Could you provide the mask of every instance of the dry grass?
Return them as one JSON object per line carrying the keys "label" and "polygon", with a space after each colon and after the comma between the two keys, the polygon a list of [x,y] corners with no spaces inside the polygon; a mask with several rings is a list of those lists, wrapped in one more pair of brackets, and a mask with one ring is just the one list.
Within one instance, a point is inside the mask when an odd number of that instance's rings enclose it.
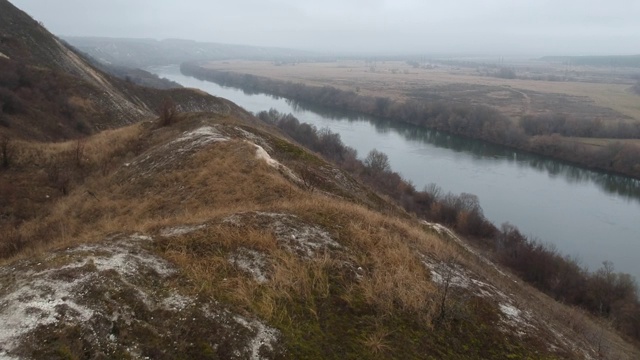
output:
{"label": "dry grass", "polygon": [[[103,240],[107,234],[122,232],[142,232],[154,235],[156,250],[180,269],[182,276],[171,285],[200,299],[221,301],[241,313],[257,315],[284,331],[291,343],[312,341],[299,334],[317,330],[318,324],[336,324],[340,331],[346,331],[354,325],[343,319],[359,319],[351,310],[369,314],[380,323],[364,321],[355,336],[372,357],[385,357],[403,336],[394,334],[396,324],[419,324],[421,333],[432,331],[431,324],[437,311],[438,289],[423,261],[424,256],[440,261],[455,257],[461,266],[482,277],[490,279],[501,289],[527,299],[526,305],[535,310],[539,300],[516,285],[452,241],[418,225],[416,221],[390,204],[386,204],[384,214],[370,204],[345,199],[297,185],[255,156],[255,146],[241,139],[213,143],[183,154],[143,177],[136,160],[153,154],[163,159],[176,155],[152,152],[199,123],[202,119],[189,119],[172,127],[158,128],[143,124],[103,133],[85,141],[82,162],[83,179],[73,186],[67,196],[60,196],[43,205],[37,215],[12,228],[10,235],[25,246],[10,258],[2,260],[2,265],[17,258],[27,258],[56,248]],[[319,226],[341,247],[324,249],[308,257],[303,257],[281,245],[275,231],[259,221],[236,224],[223,220],[236,213],[250,214],[256,211],[295,215],[300,222]],[[76,142],[57,144],[23,144],[19,170],[69,156],[76,148]],[[261,253],[267,259],[268,282],[260,283],[228,259],[241,248]],[[162,229],[185,224],[206,224],[204,228],[175,237],[161,237]],[[221,128],[230,130],[237,124],[230,119],[210,119],[210,124],[231,123]],[[482,311],[497,312],[496,306],[482,305]],[[112,167],[103,168],[100,164],[114,158]],[[558,327],[581,327],[585,326],[559,323]],[[610,332],[610,342],[620,347]],[[554,310],[550,322],[561,310]],[[322,161],[309,166],[321,167]]]}
{"label": "dry grass", "polygon": [[77,151],[80,145],[81,151],[80,166],[101,167],[115,157],[121,157],[130,151],[134,151],[134,147],[138,144],[144,130],[148,123],[140,123],[138,124],[117,129],[104,131],[85,139],[54,143],[16,141],[17,155],[15,160],[16,166],[26,168],[36,167],[55,162],[64,163],[75,163]]}
{"label": "dry grass", "polygon": [[[536,105],[536,99],[529,98],[531,93],[537,93],[550,99],[553,104],[566,106],[568,102],[573,103],[576,111],[581,112],[579,108],[601,108],[610,109],[636,120],[640,120],[640,108],[638,96],[629,91],[630,84],[543,81],[514,79],[512,80],[478,75],[474,69],[443,66],[432,69],[415,69],[404,62],[398,61],[376,62],[375,71],[371,71],[372,64],[362,61],[346,60],[327,63],[301,63],[294,66],[276,66],[269,62],[259,61],[210,62],[207,67],[214,69],[257,75],[284,81],[298,82],[316,86],[332,86],[345,90],[358,90],[363,95],[390,97],[397,100],[407,99],[417,90],[430,88],[454,101],[475,101],[496,106],[509,115],[516,118],[526,114],[543,113],[551,109],[545,108],[550,102],[545,100]],[[452,85],[458,88],[461,84],[466,86],[462,91],[453,91]],[[552,101],[562,97],[563,101]]]}
{"label": "dry grass", "polygon": [[617,139],[595,138],[576,138],[570,137],[572,138],[562,138],[566,142],[573,142],[597,147],[601,147],[606,146],[612,143],[619,142],[640,145],[640,139]]}
{"label": "dry grass", "polygon": [[372,354],[377,355],[383,355],[391,350],[388,339],[390,332],[386,330],[382,329],[377,329],[370,334],[366,335],[363,341],[364,345],[369,349]]}
{"label": "dry grass", "polygon": [[[241,139],[216,144],[209,150],[180,155],[182,158],[148,176],[139,176],[139,171],[132,162],[138,155],[144,157],[148,149],[166,143],[189,127],[187,123],[171,128],[156,129],[149,124],[140,124],[116,130],[105,131],[82,142],[74,141],[50,144],[20,142],[16,165],[11,171],[2,173],[2,195],[12,199],[23,212],[18,223],[5,222],[6,229],[11,229],[15,242],[27,247],[19,256],[25,256],[41,247],[47,248],[51,245],[68,246],[75,243],[96,240],[111,232],[120,231],[147,231],[162,226],[203,221],[224,213],[252,210],[284,198],[302,198],[304,193],[261,160],[254,158],[255,147]],[[68,176],[68,195],[63,194],[58,187],[59,179],[50,179],[53,168],[57,177]],[[215,121],[234,124],[233,119],[220,119]],[[192,126],[203,119],[188,119]],[[177,155],[159,153],[154,156],[164,157]],[[2,252],[13,254],[12,245]],[[17,209],[3,208],[14,214]]]}
{"label": "dry grass", "polygon": [[[308,261],[276,247],[272,234],[252,228],[236,228],[230,225],[218,225],[208,228],[202,235],[185,237],[172,241],[166,254],[181,267],[189,268],[190,276],[202,288],[218,293],[223,292],[232,294],[234,300],[248,306],[260,303],[258,311],[267,311],[261,314],[268,318],[274,315],[274,310],[282,300],[295,298],[311,301],[315,296],[326,297],[330,291],[330,274],[346,266],[351,269],[364,268],[362,280],[348,283],[349,289],[344,298],[353,301],[361,299],[389,316],[396,311],[406,311],[418,314],[430,312],[431,298],[434,288],[430,283],[429,274],[412,249],[412,244],[418,244],[433,251],[441,246],[440,239],[425,233],[415,233],[403,238],[411,232],[410,225],[400,220],[387,220],[378,214],[356,205],[331,199],[318,195],[307,194],[307,198],[283,202],[263,209],[273,212],[295,214],[302,218],[322,222],[322,218],[332,219],[333,236],[349,250],[342,253],[321,253]],[[227,262],[220,259],[222,255],[240,247],[251,248],[265,253],[273,262],[272,274],[268,287],[256,283],[244,273],[232,270]]]}

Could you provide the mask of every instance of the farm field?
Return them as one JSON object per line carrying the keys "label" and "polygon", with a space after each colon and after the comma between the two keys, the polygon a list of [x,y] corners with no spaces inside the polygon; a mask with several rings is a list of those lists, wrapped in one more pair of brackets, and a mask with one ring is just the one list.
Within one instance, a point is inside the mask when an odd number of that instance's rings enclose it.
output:
{"label": "farm field", "polygon": [[[417,65],[402,61],[383,61],[343,60],[344,61],[281,64],[265,61],[210,61],[204,67],[212,69],[257,75],[278,80],[297,82],[317,86],[331,86],[346,90],[352,90],[364,95],[386,97],[397,100],[411,99],[444,100],[475,105],[490,105],[515,120],[527,115],[562,114],[578,119],[627,120],[640,120],[640,96],[632,92],[634,70],[612,70],[583,66],[565,70],[562,65],[531,61],[512,67],[519,78],[507,79],[494,76],[498,68],[479,64],[472,66],[461,66],[442,64]],[[552,81],[536,79],[557,79],[563,75],[571,81]]]}

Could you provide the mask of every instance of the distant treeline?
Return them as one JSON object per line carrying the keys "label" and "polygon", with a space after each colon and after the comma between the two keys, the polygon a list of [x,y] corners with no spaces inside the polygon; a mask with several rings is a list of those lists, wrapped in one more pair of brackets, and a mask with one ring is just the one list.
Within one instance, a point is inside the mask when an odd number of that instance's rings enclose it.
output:
{"label": "distant treeline", "polygon": [[213,70],[204,68],[195,63],[185,63],[180,66],[183,73],[200,79],[213,81],[222,85],[238,87],[248,91],[266,93],[298,101],[339,109],[353,111],[394,121],[400,121],[424,127],[482,140],[549,156],[585,166],[623,174],[640,179],[640,146],[629,143],[612,141],[607,146],[593,146],[570,140],[565,137],[640,138],[640,124],[623,120],[605,122],[597,120],[591,121],[570,118],[566,116],[546,116],[528,117],[519,122],[513,121],[495,109],[487,106],[471,105],[449,102],[445,100],[418,100],[396,101],[382,97],[363,96],[354,91],[343,90],[328,86],[320,87],[269,79],[252,75]]}
{"label": "distant treeline", "polygon": [[594,314],[610,320],[619,330],[640,341],[640,302],[637,285],[633,277],[627,274],[616,273],[611,263],[605,262],[602,268],[594,272],[590,272],[580,267],[577,262],[559,253],[555,249],[526,237],[514,226],[507,223],[498,228],[485,218],[477,196],[465,193],[458,195],[444,192],[434,184],[420,191],[390,168],[387,155],[374,149],[362,162],[357,157],[357,151],[343,144],[339,134],[301,122],[293,116],[281,114],[274,110],[257,114],[261,120],[274,125],[301,144],[331,160],[343,169],[381,193],[392,198],[405,209],[421,218],[444,224],[465,235],[491,254],[496,261],[507,267],[522,279],[561,302],[582,307]]}
{"label": "distant treeline", "polygon": [[615,55],[613,56],[548,56],[540,58],[540,60],[552,62],[559,62],[564,64],[597,66],[610,67],[640,67],[640,55]]}

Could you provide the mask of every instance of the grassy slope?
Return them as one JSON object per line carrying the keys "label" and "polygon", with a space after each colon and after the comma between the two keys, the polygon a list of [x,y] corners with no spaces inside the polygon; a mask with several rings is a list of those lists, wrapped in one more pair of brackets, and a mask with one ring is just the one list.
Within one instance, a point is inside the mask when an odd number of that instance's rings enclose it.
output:
{"label": "grassy slope", "polygon": [[[597,334],[608,355],[620,358],[636,356],[633,350],[615,335],[600,328],[576,310],[568,310],[530,289],[502,276],[445,235],[439,234],[344,175],[339,176],[330,164],[281,138],[274,130],[242,119],[246,115],[225,112],[217,114],[189,114],[171,128],[158,128],[150,122],[100,133],[85,141],[78,157],[78,143],[40,144],[21,142],[14,166],[0,174],[0,194],[4,203],[2,254],[6,265],[25,258],[44,257],[53,249],[89,242],[101,242],[108,233],[139,231],[156,237],[152,249],[178,267],[187,281],[175,283],[176,290],[210,301],[221,302],[240,314],[254,314],[281,331],[285,358],[579,358],[593,350]],[[310,227],[325,231],[339,246],[323,247],[304,256],[284,246],[289,236],[302,237]],[[244,249],[256,250],[267,259],[268,282],[261,283],[226,259]],[[480,296],[481,288],[451,286],[445,301],[447,314],[440,318],[444,286],[431,280],[434,272],[444,273],[448,269],[462,269],[465,278],[477,280],[490,295]],[[211,126],[231,140],[198,145],[198,137],[185,142],[175,140],[202,126]],[[273,157],[302,177],[295,181],[283,167],[279,171],[255,156],[255,144],[259,144]],[[160,236],[162,228],[186,224],[205,224],[199,230],[169,238]],[[521,308],[521,317],[507,318],[499,304]],[[60,177],[68,177],[67,196],[62,195]],[[256,212],[285,215],[266,216]]]}

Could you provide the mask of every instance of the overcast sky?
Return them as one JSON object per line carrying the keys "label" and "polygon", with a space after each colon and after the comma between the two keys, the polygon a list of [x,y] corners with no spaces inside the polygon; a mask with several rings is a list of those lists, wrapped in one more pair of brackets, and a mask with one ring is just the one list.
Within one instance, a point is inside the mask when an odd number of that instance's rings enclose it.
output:
{"label": "overcast sky", "polygon": [[640,54],[640,0],[308,0],[179,0],[9,0],[15,5],[23,9],[57,35],[153,38],[179,38],[222,43],[285,47],[320,51],[394,53],[457,53],[542,55],[549,54],[583,55],[588,54]]}

